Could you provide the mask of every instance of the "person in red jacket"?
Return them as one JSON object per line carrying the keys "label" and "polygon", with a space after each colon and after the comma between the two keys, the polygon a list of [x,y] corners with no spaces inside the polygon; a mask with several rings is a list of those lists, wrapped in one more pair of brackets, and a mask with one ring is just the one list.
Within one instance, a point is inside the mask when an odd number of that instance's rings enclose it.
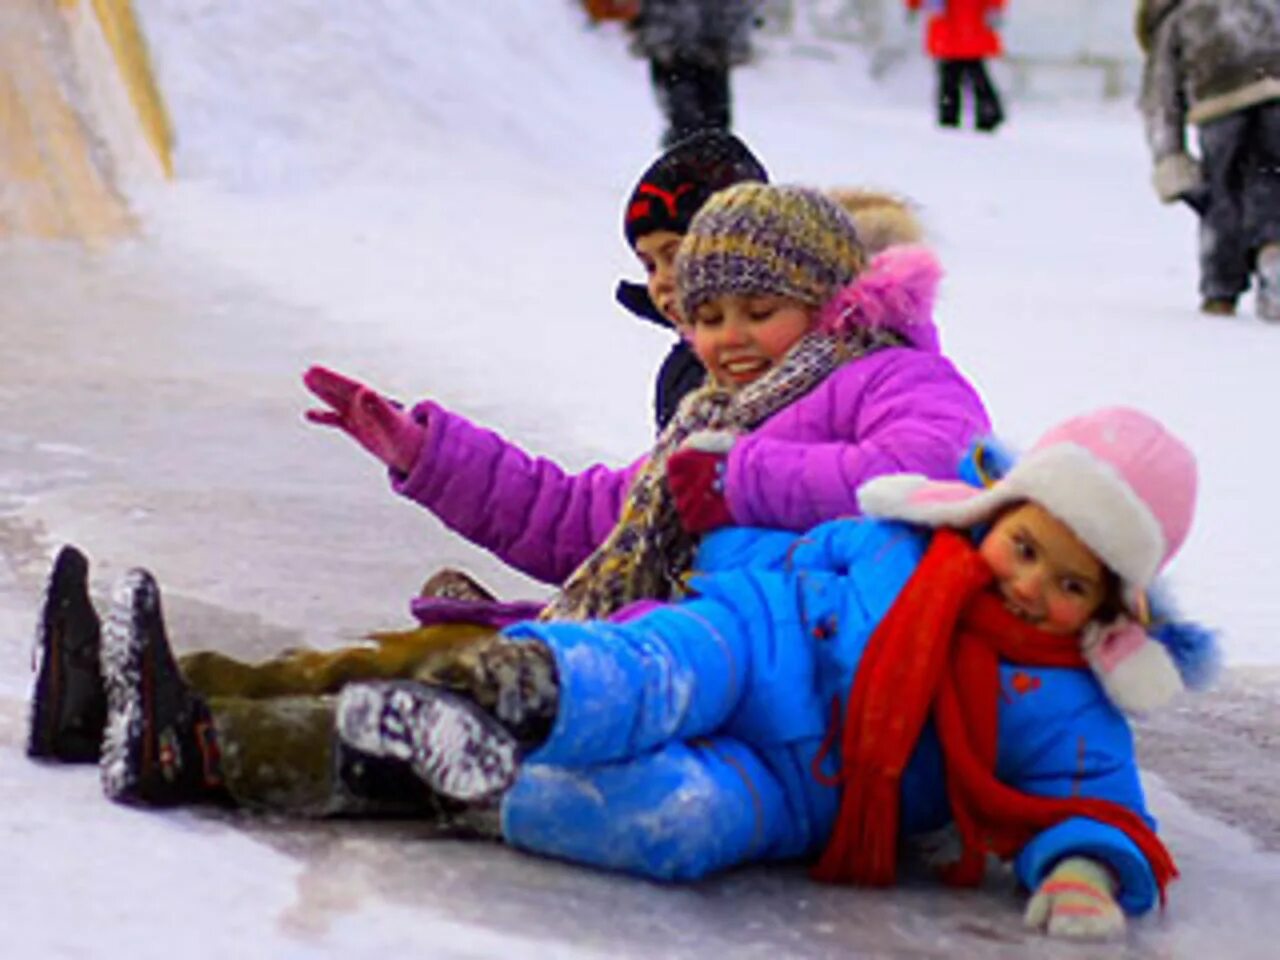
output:
{"label": "person in red jacket", "polygon": [[938,121],[941,126],[955,127],[960,125],[962,106],[962,86],[967,82],[975,100],[975,127],[981,131],[992,132],[1004,121],[1004,110],[998,93],[985,67],[985,59],[1001,55],[1002,47],[998,29],[1006,0],[904,0],[913,17],[922,9],[931,14],[927,23],[926,50],[938,63]]}

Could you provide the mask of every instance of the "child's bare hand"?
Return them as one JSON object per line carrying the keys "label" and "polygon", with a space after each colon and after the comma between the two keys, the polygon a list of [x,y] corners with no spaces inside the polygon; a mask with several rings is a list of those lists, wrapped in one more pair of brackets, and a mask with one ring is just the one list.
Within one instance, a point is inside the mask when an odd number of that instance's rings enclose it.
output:
{"label": "child's bare hand", "polygon": [[363,384],[323,367],[315,366],[304,374],[304,384],[327,408],[306,410],[307,421],[342,430],[385,464],[402,473],[408,473],[415,463],[425,437],[425,429],[390,401]]}
{"label": "child's bare hand", "polygon": [[1051,936],[1066,939],[1089,940],[1109,939],[1123,935],[1126,923],[1124,915],[1113,896],[1114,881],[1107,868],[1095,861],[1084,857],[1068,857],[1060,862],[1044,880],[1029,902],[1023,918],[1027,926],[1047,932]]}

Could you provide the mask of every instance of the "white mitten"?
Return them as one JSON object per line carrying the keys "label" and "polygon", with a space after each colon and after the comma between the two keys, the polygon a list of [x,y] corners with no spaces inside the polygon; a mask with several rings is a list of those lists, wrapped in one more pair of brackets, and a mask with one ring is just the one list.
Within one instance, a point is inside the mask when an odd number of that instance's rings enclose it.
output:
{"label": "white mitten", "polygon": [[1107,868],[1095,860],[1076,856],[1060,861],[1036,890],[1025,911],[1024,920],[1028,927],[1045,931],[1049,936],[1077,940],[1095,940],[1115,938],[1123,934],[1126,924],[1125,917],[1114,897],[1115,881]]}
{"label": "white mitten", "polygon": [[680,449],[685,450],[691,449],[709,453],[723,454],[727,455],[738,437],[737,433],[727,430],[700,430],[692,433],[681,443]]}
{"label": "white mitten", "polygon": [[1202,188],[1204,184],[1204,177],[1200,164],[1192,157],[1184,153],[1174,153],[1161,158],[1156,164],[1152,173],[1152,183],[1161,201],[1165,203],[1173,203],[1181,199],[1187,194]]}

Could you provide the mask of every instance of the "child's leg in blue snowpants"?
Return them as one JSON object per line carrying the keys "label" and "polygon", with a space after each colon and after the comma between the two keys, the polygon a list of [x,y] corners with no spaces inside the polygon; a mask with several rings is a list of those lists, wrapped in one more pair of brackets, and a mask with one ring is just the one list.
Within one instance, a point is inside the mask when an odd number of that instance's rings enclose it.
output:
{"label": "child's leg in blue snowpants", "polygon": [[502,802],[503,837],[513,845],[535,853],[661,880],[689,880],[745,862],[800,856],[808,843],[789,812],[781,785],[752,749],[735,739],[722,737],[672,744],[627,762],[576,768],[531,764],[525,766]]}
{"label": "child's leg in blue snowpants", "polygon": [[771,641],[763,616],[745,617],[718,600],[704,599],[665,606],[625,624],[601,621],[521,624],[506,631],[514,639],[538,639],[554,653],[560,690],[558,715],[549,739],[530,758],[530,762],[582,766],[639,756],[665,743],[718,732],[742,701],[755,661],[769,658],[753,649]]}

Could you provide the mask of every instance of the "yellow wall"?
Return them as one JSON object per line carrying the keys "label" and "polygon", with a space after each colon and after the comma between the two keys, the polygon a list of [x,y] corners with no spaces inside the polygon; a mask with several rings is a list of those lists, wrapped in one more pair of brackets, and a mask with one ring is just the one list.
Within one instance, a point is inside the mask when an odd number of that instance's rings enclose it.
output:
{"label": "yellow wall", "polygon": [[[74,57],[71,35],[72,19],[88,15],[77,0],[0,0],[0,235],[101,240],[134,232],[136,224],[114,179],[112,159],[103,155],[105,145],[84,105],[68,99],[77,88],[60,73]],[[172,176],[172,133],[168,115],[152,74],[148,54],[129,0],[92,0],[92,9],[136,113],[140,129],[166,176]]]}

